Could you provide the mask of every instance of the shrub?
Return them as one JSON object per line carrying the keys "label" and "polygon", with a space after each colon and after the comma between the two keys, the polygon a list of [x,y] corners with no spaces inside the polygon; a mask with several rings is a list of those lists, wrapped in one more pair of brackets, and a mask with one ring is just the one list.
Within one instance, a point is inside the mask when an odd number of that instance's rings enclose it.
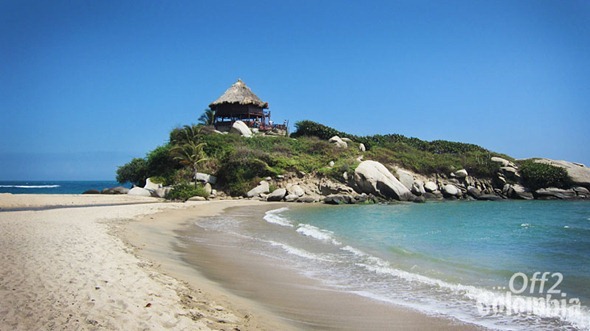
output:
{"label": "shrub", "polygon": [[148,171],[147,160],[140,158],[134,158],[128,163],[122,166],[117,169],[117,173],[116,180],[120,183],[125,183],[129,182],[137,186],[145,186],[146,179],[148,176]]}
{"label": "shrub", "polygon": [[203,186],[199,185],[195,186],[187,183],[183,183],[181,184],[175,185],[165,198],[172,200],[180,200],[185,201],[192,197],[199,196],[206,198],[208,198],[208,195]]}
{"label": "shrub", "polygon": [[572,183],[567,173],[566,169],[548,164],[535,162],[535,160],[530,159],[519,162],[521,176],[525,186],[535,190],[548,187],[567,188],[571,187]]}

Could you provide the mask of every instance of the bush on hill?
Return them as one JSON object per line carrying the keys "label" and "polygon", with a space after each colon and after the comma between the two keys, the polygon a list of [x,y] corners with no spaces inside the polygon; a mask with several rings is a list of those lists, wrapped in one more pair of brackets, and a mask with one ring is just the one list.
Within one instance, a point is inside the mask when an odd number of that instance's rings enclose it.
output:
{"label": "bush on hill", "polygon": [[535,162],[534,158],[521,161],[519,163],[520,174],[525,185],[533,190],[550,187],[563,188],[569,188],[572,184],[566,169],[548,164]]}

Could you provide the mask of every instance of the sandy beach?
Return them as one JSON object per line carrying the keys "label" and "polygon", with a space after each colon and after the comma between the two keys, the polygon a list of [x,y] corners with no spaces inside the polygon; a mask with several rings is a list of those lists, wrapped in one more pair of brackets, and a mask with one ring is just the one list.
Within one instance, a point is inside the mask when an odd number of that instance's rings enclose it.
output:
{"label": "sandy beach", "polygon": [[255,256],[236,256],[235,252],[203,246],[188,245],[178,238],[189,229],[189,220],[217,215],[234,207],[245,207],[255,216],[277,206],[255,201],[227,201],[180,203],[166,203],[150,198],[134,199],[124,196],[103,197],[72,195],[55,196],[45,195],[32,196],[2,194],[0,201],[0,330],[50,330],[65,329],[92,330],[96,329],[119,330],[285,330],[308,329],[475,329],[470,326],[380,303],[350,294],[319,290],[315,283],[278,266],[273,266]]}

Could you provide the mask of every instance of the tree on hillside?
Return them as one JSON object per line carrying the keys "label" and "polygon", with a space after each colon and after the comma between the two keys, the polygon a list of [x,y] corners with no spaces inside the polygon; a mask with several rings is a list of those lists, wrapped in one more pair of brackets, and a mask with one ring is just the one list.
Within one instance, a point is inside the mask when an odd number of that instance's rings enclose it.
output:
{"label": "tree on hillside", "polygon": [[205,109],[202,115],[198,118],[199,124],[207,126],[212,125],[213,125],[215,111],[208,108],[209,109]]}
{"label": "tree on hillside", "polygon": [[173,148],[171,152],[175,160],[179,161],[183,165],[190,167],[193,174],[193,178],[195,179],[195,187],[196,185],[196,178],[198,170],[198,164],[199,164],[207,160],[207,158],[203,148],[206,144],[204,143],[197,143],[191,140],[181,145],[178,145]]}

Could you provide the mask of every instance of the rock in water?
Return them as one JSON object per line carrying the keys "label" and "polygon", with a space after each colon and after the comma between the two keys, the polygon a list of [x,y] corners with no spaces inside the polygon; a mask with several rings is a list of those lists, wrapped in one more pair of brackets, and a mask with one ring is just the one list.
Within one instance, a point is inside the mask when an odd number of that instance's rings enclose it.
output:
{"label": "rock in water", "polygon": [[386,167],[379,162],[367,160],[360,163],[354,173],[354,184],[361,193],[373,194],[388,199],[394,199],[404,201],[410,201],[414,199],[414,197],[410,191],[404,185],[400,183]]}

